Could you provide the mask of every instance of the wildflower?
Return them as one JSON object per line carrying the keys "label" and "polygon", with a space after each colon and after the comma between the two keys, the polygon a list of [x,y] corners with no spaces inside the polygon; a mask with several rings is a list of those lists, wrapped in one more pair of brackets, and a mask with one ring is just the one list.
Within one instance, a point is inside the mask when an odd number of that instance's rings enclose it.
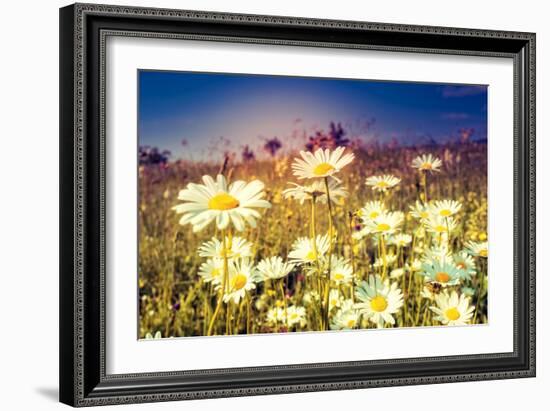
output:
{"label": "wildflower", "polygon": [[442,162],[439,158],[435,157],[431,154],[424,154],[413,159],[411,166],[418,169],[422,171],[431,172],[438,172],[440,167],[442,166]]}
{"label": "wildflower", "polygon": [[326,254],[330,245],[329,239],[327,235],[316,235],[315,243],[309,238],[305,237],[301,237],[296,240],[292,246],[292,250],[287,257],[294,263],[299,264],[313,263]]}
{"label": "wildflower", "polygon": [[418,220],[422,220],[426,219],[430,216],[429,207],[423,203],[417,200],[415,204],[409,206],[410,212],[410,213],[414,218]]}
{"label": "wildflower", "polygon": [[465,251],[461,251],[460,253],[454,255],[453,258],[455,264],[458,269],[459,277],[462,279],[469,279],[475,274],[476,270],[475,262],[471,255]]}
{"label": "wildflower", "polygon": [[386,212],[385,206],[382,202],[378,201],[370,201],[365,204],[364,207],[359,210],[357,214],[363,221],[374,220],[382,214]]}
{"label": "wildflower", "polygon": [[333,257],[331,260],[331,265],[330,276],[331,280],[338,284],[349,284],[353,279],[353,270],[351,266],[347,260],[343,258],[339,257]]}
{"label": "wildflower", "polygon": [[404,247],[410,244],[412,240],[412,236],[408,234],[406,234],[400,233],[395,235],[390,238],[389,243],[397,246],[398,247]]}
{"label": "wildflower", "polygon": [[231,260],[229,266],[229,280],[228,289],[224,291],[224,295],[223,299],[226,303],[232,300],[237,303],[245,296],[246,292],[256,288],[255,283],[260,280],[259,275],[249,259],[243,259],[238,261]]}
{"label": "wildflower", "polygon": [[293,173],[296,176],[300,179],[309,178],[320,178],[332,176],[333,177],[338,172],[344,167],[352,162],[354,158],[354,153],[348,153],[343,155],[345,148],[343,147],[338,147],[332,152],[328,149],[318,149],[313,153],[305,151],[300,151],[301,158],[303,159],[297,158],[292,165]]}
{"label": "wildflower", "polygon": [[332,309],[340,307],[343,300],[344,299],[340,296],[340,292],[336,289],[332,289],[329,294],[329,311],[333,310]]}
{"label": "wildflower", "polygon": [[430,263],[424,263],[422,267],[426,281],[432,282],[436,282],[444,286],[455,285],[459,283],[459,270],[454,264],[439,260],[435,260]]}
{"label": "wildflower", "polygon": [[161,339],[162,337],[161,333],[162,332],[158,331],[154,334],[154,336],[149,332],[145,335],[145,339]]}
{"label": "wildflower", "polygon": [[353,302],[350,300],[346,300],[343,305],[341,309],[337,311],[337,312],[332,319],[330,326],[331,330],[347,330],[355,328],[359,324],[360,315],[359,311],[353,308]]}
{"label": "wildflower", "polygon": [[372,323],[376,324],[378,328],[383,328],[386,323],[393,325],[395,321],[392,314],[397,313],[403,305],[403,295],[395,282],[390,285],[388,280],[382,282],[379,276],[370,275],[367,283],[365,280],[356,288],[355,296],[362,302],[354,305],[354,308],[359,309],[360,313],[365,315]]}
{"label": "wildflower", "polygon": [[392,234],[397,231],[403,222],[404,218],[404,214],[401,212],[384,212],[374,219],[364,223],[372,233],[379,234]]}
{"label": "wildflower", "polygon": [[452,217],[442,217],[436,214],[431,214],[428,218],[423,221],[427,231],[431,232],[435,234],[446,234],[454,232],[456,230],[457,226],[456,220]]}
{"label": "wildflower", "polygon": [[[227,236],[226,239],[227,251],[226,249],[227,258],[243,258],[252,257],[252,243],[243,238],[238,236],[232,237]],[[224,259],[224,253],[223,242],[214,237],[212,239],[203,243],[198,250],[199,256],[203,257]]]}
{"label": "wildflower", "polygon": [[439,216],[444,218],[449,217],[455,214],[462,208],[462,204],[460,202],[452,200],[444,200],[442,201],[436,201],[430,205],[430,209],[432,213]]}
{"label": "wildflower", "polygon": [[[305,201],[314,199],[322,204],[326,204],[327,198],[325,183],[320,180],[314,180],[312,184],[306,185],[301,185],[294,183],[289,183],[295,187],[286,189],[282,192],[285,198],[291,198],[297,200],[301,205]],[[338,181],[332,179],[328,181],[331,201],[335,203],[348,196],[348,192],[346,190]]]}
{"label": "wildflower", "polygon": [[474,307],[469,304],[470,299],[461,294],[460,298],[455,290],[450,295],[446,292],[440,294],[435,297],[436,306],[432,306],[428,307],[437,315],[433,318],[445,325],[464,325],[469,323],[473,315]]}
{"label": "wildflower", "polygon": [[284,262],[282,258],[278,256],[267,258],[262,260],[258,263],[257,268],[258,272],[266,279],[279,279],[284,277],[290,273],[295,266],[295,265],[290,263]]}
{"label": "wildflower", "polygon": [[378,191],[382,191],[384,192],[400,183],[401,179],[389,174],[379,176],[371,176],[366,179],[365,184],[372,187],[372,190]]}
{"label": "wildflower", "polygon": [[223,259],[217,258],[212,258],[203,263],[199,268],[198,276],[202,277],[203,281],[207,283],[211,282],[216,285],[221,283],[223,278],[224,268],[224,264]]}
{"label": "wildflower", "polygon": [[203,229],[214,220],[218,229],[225,229],[231,222],[235,227],[237,231],[243,231],[247,222],[251,227],[256,227],[256,219],[261,218],[256,208],[270,208],[270,203],[264,199],[264,184],[257,180],[247,183],[243,181],[236,181],[229,185],[223,175],[218,175],[216,181],[210,176],[206,175],[202,178],[204,184],[197,184],[189,183],[186,188],[179,192],[178,199],[186,202],[172,207],[178,214],[183,214],[179,221],[180,225],[192,224],[194,233]]}
{"label": "wildflower", "polygon": [[297,325],[301,326],[299,327],[304,327],[307,323],[306,315],[306,311],[304,307],[300,307],[294,305],[287,307],[286,316],[286,322],[289,328],[290,327]]}
{"label": "wildflower", "polygon": [[468,252],[475,256],[486,258],[488,257],[488,244],[485,240],[485,242],[477,242],[469,241],[466,245]]}

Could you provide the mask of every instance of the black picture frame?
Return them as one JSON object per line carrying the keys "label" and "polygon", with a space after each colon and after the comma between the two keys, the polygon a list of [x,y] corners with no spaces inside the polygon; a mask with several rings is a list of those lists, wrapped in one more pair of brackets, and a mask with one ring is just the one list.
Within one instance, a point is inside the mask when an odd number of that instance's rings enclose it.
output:
{"label": "black picture frame", "polygon": [[[535,33],[530,33],[327,20],[84,4],[77,4],[60,8],[60,402],[80,406],[283,393],[527,377],[535,377]],[[294,365],[196,371],[192,370],[124,375],[106,375],[105,370],[105,130],[104,90],[105,84],[105,38],[114,35],[163,38],[187,38],[236,42],[364,49],[512,58],[514,67],[514,148],[514,182],[514,245],[514,352],[475,355]]]}

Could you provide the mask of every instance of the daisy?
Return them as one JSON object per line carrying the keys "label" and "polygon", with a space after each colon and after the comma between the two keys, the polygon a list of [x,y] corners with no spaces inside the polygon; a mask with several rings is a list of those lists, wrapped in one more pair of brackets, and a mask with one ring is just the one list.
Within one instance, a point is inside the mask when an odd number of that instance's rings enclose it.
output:
{"label": "daisy", "polygon": [[[226,236],[227,254],[227,258],[243,258],[252,257],[252,243],[241,237],[237,236],[232,237]],[[199,256],[210,258],[224,258],[224,253],[223,242],[214,237],[212,239],[203,243],[198,250]]]}
{"label": "daisy", "polygon": [[348,284],[353,281],[353,268],[346,259],[339,257],[332,257],[331,261],[330,279],[338,285],[343,284]]}
{"label": "daisy", "polygon": [[284,262],[282,258],[278,256],[267,258],[262,260],[258,263],[257,268],[258,272],[262,275],[264,279],[278,279],[282,278],[286,276],[291,272],[295,265],[290,263]]}
{"label": "daisy", "polygon": [[487,258],[488,256],[488,245],[487,241],[483,242],[477,242],[469,241],[466,245],[468,252],[475,256]]}
{"label": "daisy", "polygon": [[224,293],[223,301],[227,303],[232,300],[237,304],[245,295],[247,290],[248,291],[256,288],[255,283],[260,280],[259,275],[249,259],[243,259],[239,261],[230,261],[229,268],[229,279],[227,289]]}
{"label": "daisy", "polygon": [[447,263],[451,264],[453,261],[452,255],[449,249],[445,244],[441,246],[434,246],[431,248],[424,251],[424,256],[423,258],[424,262],[429,263],[432,261],[436,261],[442,263]]}
{"label": "daisy", "polygon": [[269,309],[267,313],[267,322],[271,325],[276,325],[276,324],[284,322],[285,317],[284,314],[284,308],[275,307],[270,309]]}
{"label": "daisy", "polygon": [[359,324],[360,314],[358,310],[353,309],[353,304],[350,300],[346,300],[346,304],[339,310],[332,319],[330,327],[333,330],[347,330],[355,328]]}
{"label": "daisy", "polygon": [[436,307],[432,306],[428,307],[437,315],[433,318],[445,325],[455,326],[456,325],[464,325],[469,324],[473,315],[474,307],[468,303],[471,300],[463,295],[458,296],[457,292],[453,291],[450,295],[446,292],[435,296]]}
{"label": "daisy", "polygon": [[435,234],[444,234],[451,233],[456,230],[457,226],[456,220],[452,217],[442,217],[437,214],[431,214],[427,219],[423,220],[426,230]]}
{"label": "daisy", "polygon": [[287,308],[286,317],[286,322],[289,328],[295,325],[299,325],[300,327],[304,327],[307,323],[306,315],[306,311],[304,307],[292,305]]}
{"label": "daisy", "polygon": [[441,201],[435,201],[430,207],[431,212],[434,214],[444,218],[449,217],[455,214],[462,208],[462,204],[460,202],[452,200],[445,200]]}
{"label": "daisy", "polygon": [[401,277],[404,275],[405,271],[405,269],[403,268],[395,268],[397,269],[393,269],[390,273],[390,278],[396,279]]}
{"label": "daisy", "polygon": [[[312,184],[306,185],[303,186],[295,183],[288,183],[294,186],[294,187],[283,190],[283,196],[286,198],[296,199],[301,205],[305,201],[314,199],[322,204],[326,204],[327,199],[325,183],[321,180],[314,180]],[[339,182],[332,178],[329,182],[329,189],[331,202],[337,203],[340,199],[348,197],[348,193],[344,187]]]}
{"label": "daisy", "polygon": [[202,277],[203,281],[207,283],[211,282],[217,285],[221,283],[223,278],[224,268],[224,263],[223,259],[217,258],[212,258],[203,263],[202,263],[199,269],[198,276]]}
{"label": "daisy", "polygon": [[[393,265],[397,260],[397,255],[394,253],[388,253],[386,256],[386,265],[389,266]],[[382,257],[378,257],[373,264],[374,269],[375,268],[382,267],[384,266],[384,261]]]}
{"label": "daisy", "polygon": [[410,210],[410,214],[416,219],[421,220],[427,219],[430,215],[429,207],[420,201],[417,200],[415,204],[409,206]]}
{"label": "daisy", "polygon": [[475,262],[472,256],[465,251],[461,251],[460,253],[454,255],[453,258],[455,264],[458,269],[459,273],[459,277],[462,279],[468,279],[472,277],[476,272],[476,267]]}
{"label": "daisy", "polygon": [[153,336],[150,332],[145,335],[145,339],[161,339],[162,337],[161,333],[162,332],[158,331]]}
{"label": "daisy", "polygon": [[424,154],[413,159],[411,166],[418,169],[422,171],[436,172],[440,171],[439,169],[442,165],[441,160],[436,157],[432,156],[432,154]]}
{"label": "daisy", "polygon": [[426,282],[436,282],[440,284],[445,287],[455,285],[459,283],[459,269],[453,264],[445,261],[435,260],[430,263],[424,263],[422,266]]}
{"label": "daisy", "polygon": [[409,245],[412,241],[412,236],[408,234],[404,234],[400,233],[402,234],[397,234],[391,237],[389,241],[389,243],[397,246],[398,247],[405,247]]}
{"label": "daisy", "polygon": [[386,212],[386,207],[382,202],[378,201],[370,201],[365,204],[363,208],[362,208],[356,213],[363,221],[370,220],[374,220],[382,214]]}
{"label": "daisy", "polygon": [[329,149],[324,150],[320,148],[313,153],[306,151],[300,151],[301,159],[297,157],[292,165],[293,174],[300,179],[309,178],[320,178],[332,176],[333,177],[338,172],[344,167],[352,162],[354,158],[354,153],[348,153],[344,155],[345,147],[338,147],[331,153]]}
{"label": "daisy", "polygon": [[216,181],[210,176],[206,175],[202,178],[204,184],[189,183],[186,188],[179,192],[178,199],[186,202],[172,207],[178,214],[183,214],[179,221],[180,225],[192,224],[194,233],[203,229],[214,220],[218,229],[225,229],[231,222],[235,227],[237,231],[243,231],[247,222],[252,227],[256,227],[256,219],[261,218],[256,208],[270,208],[270,203],[264,199],[264,184],[257,180],[247,183],[243,181],[236,181],[229,185],[223,175],[218,175]]}
{"label": "daisy", "polygon": [[372,187],[372,190],[379,191],[385,191],[396,186],[396,185],[400,183],[401,179],[389,174],[379,176],[371,176],[366,179],[365,184]]}
{"label": "daisy", "polygon": [[382,235],[395,233],[399,228],[403,222],[404,218],[404,214],[401,212],[384,212],[374,219],[369,221],[365,222],[366,227],[373,233]]}
{"label": "daisy", "polygon": [[365,315],[372,323],[376,324],[378,328],[383,328],[386,323],[393,325],[395,321],[392,314],[397,313],[403,305],[403,295],[395,282],[390,285],[389,280],[381,281],[380,277],[371,275],[368,280],[368,282],[364,281],[356,288],[356,296],[362,302],[354,305],[354,308],[359,309],[360,313]]}
{"label": "daisy", "polygon": [[332,289],[329,294],[329,311],[333,310],[332,309],[340,307],[342,303],[343,299],[340,295],[339,291],[336,289]]}
{"label": "daisy", "polygon": [[326,254],[329,249],[330,243],[328,235],[317,235],[315,242],[315,248],[312,240],[306,237],[302,237],[297,239],[292,246],[292,251],[288,254],[288,258],[294,263],[299,264],[313,263]]}

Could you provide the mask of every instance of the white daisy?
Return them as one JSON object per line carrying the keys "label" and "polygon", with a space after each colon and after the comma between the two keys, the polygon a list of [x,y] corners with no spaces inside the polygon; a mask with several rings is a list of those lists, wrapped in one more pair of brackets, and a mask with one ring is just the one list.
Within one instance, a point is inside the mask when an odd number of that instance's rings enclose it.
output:
{"label": "white daisy", "polygon": [[237,304],[245,295],[247,291],[257,288],[256,287],[255,283],[262,279],[261,278],[252,264],[251,260],[247,259],[243,259],[238,261],[233,260],[229,262],[229,277],[226,292],[225,290],[223,299],[225,303],[232,300]]}
{"label": "white daisy", "polygon": [[409,245],[412,241],[412,236],[408,234],[400,233],[393,236],[389,239],[389,243],[394,245],[398,247],[405,247]]}
{"label": "white daisy", "polygon": [[424,225],[427,230],[428,231],[435,234],[442,234],[453,233],[457,228],[457,224],[456,220],[452,217],[442,217],[437,214],[431,214],[427,219],[423,220]]}
{"label": "white daisy", "polygon": [[413,159],[411,166],[418,169],[422,171],[436,172],[440,171],[439,169],[442,165],[441,160],[431,154],[424,154]]}
{"label": "white daisy", "polygon": [[[295,183],[288,183],[295,187],[283,190],[283,194],[285,198],[291,198],[297,200],[301,205],[305,201],[315,199],[315,201],[325,204],[327,203],[326,187],[324,181],[320,180],[314,180],[311,184],[302,186]],[[329,190],[331,201],[335,203],[341,199],[347,197],[348,193],[344,187],[339,182],[334,179],[329,179]]]}
{"label": "white daisy", "polygon": [[462,279],[468,279],[472,277],[476,272],[476,267],[475,262],[473,258],[470,254],[465,251],[461,251],[453,256],[454,262],[459,271],[459,277]]}
{"label": "white daisy", "polygon": [[410,214],[416,219],[418,220],[422,220],[426,219],[430,216],[430,212],[429,207],[420,201],[417,200],[415,204],[409,206],[410,210]]}
{"label": "white daisy", "polygon": [[284,322],[285,318],[284,313],[284,309],[279,307],[274,307],[270,309],[269,309],[267,313],[267,322],[271,325],[276,325],[276,324]]}
{"label": "white daisy", "polygon": [[365,315],[368,320],[377,325],[378,328],[383,328],[386,323],[393,325],[396,322],[392,315],[399,311],[403,305],[403,295],[395,282],[390,285],[389,280],[382,282],[379,276],[370,275],[367,283],[364,280],[356,289],[355,296],[362,302],[354,305],[354,308],[358,309],[361,314]]}
{"label": "white daisy", "polygon": [[[387,266],[390,266],[397,262],[397,256],[395,253],[391,252],[386,255],[385,262]],[[377,257],[373,264],[374,269],[375,268],[382,267],[384,266],[384,259],[381,257]]]}
{"label": "white daisy", "polygon": [[344,167],[352,162],[354,158],[354,153],[348,153],[344,155],[345,147],[338,147],[332,152],[328,149],[318,149],[313,153],[305,151],[300,151],[301,159],[297,157],[292,165],[293,174],[300,179],[309,178],[319,178],[331,176],[338,172]]}
{"label": "white daisy", "polygon": [[365,222],[365,226],[369,229],[371,233],[384,235],[391,234],[395,233],[400,227],[404,220],[404,214],[401,212],[384,212],[375,218],[371,220]]}
{"label": "white daisy", "polygon": [[445,287],[454,285],[458,284],[460,279],[459,272],[457,268],[453,263],[449,263],[445,261],[435,260],[430,263],[424,263],[422,266],[426,282],[436,282],[440,284]]}
{"label": "white daisy", "polygon": [[292,305],[287,308],[286,313],[286,322],[289,328],[296,325],[303,327],[307,324],[306,312],[305,307]]}
{"label": "white daisy", "polygon": [[330,328],[333,330],[346,330],[353,329],[359,325],[360,315],[359,311],[353,308],[353,302],[350,300],[346,300],[341,309],[337,311],[331,321]]}
{"label": "white daisy", "polygon": [[341,257],[332,257],[331,262],[330,278],[338,285],[341,284],[348,284],[353,281],[353,269],[348,260]]}
{"label": "white daisy", "polygon": [[462,208],[462,204],[460,202],[452,200],[445,200],[439,201],[439,200],[434,202],[430,205],[430,209],[431,213],[439,216],[444,218],[449,217],[457,213]]}
{"label": "white daisy", "polygon": [[380,216],[381,214],[386,212],[386,207],[382,202],[378,201],[370,201],[365,204],[363,208],[361,208],[356,214],[364,221],[369,220],[373,220]]}
{"label": "white daisy", "polygon": [[[237,236],[232,237],[226,236],[227,254],[227,258],[243,258],[252,257],[252,243],[241,237]],[[203,243],[198,250],[199,256],[210,258],[219,258],[223,259],[224,257],[223,241],[218,240],[217,238],[213,237],[212,239]]]}
{"label": "white daisy", "polygon": [[366,185],[372,187],[372,190],[379,191],[385,191],[396,186],[396,185],[400,183],[401,179],[389,174],[384,175],[368,177],[365,182]]}
{"label": "white daisy", "polygon": [[309,237],[300,237],[292,244],[292,251],[288,254],[288,258],[294,263],[299,264],[314,263],[319,258],[323,257],[329,249],[330,243],[328,235],[317,235],[314,249],[314,243]]}
{"label": "white daisy", "polygon": [[488,256],[488,244],[485,240],[485,242],[477,242],[469,241],[466,245],[468,253],[469,252],[475,256],[487,258]]}
{"label": "white daisy", "polygon": [[334,310],[332,309],[340,307],[343,300],[343,298],[340,294],[340,292],[336,289],[331,289],[329,295],[329,311]]}
{"label": "white daisy", "polygon": [[214,284],[221,284],[223,279],[224,267],[224,263],[223,259],[215,258],[209,258],[206,262],[202,263],[199,269],[198,276],[202,277],[203,281],[207,283],[211,282]]}
{"label": "white daisy", "polygon": [[455,326],[456,325],[464,325],[469,324],[473,315],[474,306],[470,305],[470,299],[461,294],[460,298],[455,290],[450,295],[445,292],[435,296],[436,307],[432,306],[428,307],[437,315],[433,318],[445,325]]}
{"label": "white daisy", "polygon": [[231,222],[235,227],[237,231],[243,231],[247,222],[251,227],[256,227],[256,219],[260,218],[260,213],[254,208],[270,208],[270,203],[264,199],[264,184],[257,180],[247,183],[243,181],[236,181],[229,185],[223,175],[218,175],[216,181],[210,176],[206,175],[202,178],[204,184],[189,183],[186,188],[179,192],[178,199],[186,202],[175,206],[171,208],[183,216],[179,221],[180,225],[192,224],[194,233],[203,229],[214,220],[218,229],[225,229]]}
{"label": "white daisy", "polygon": [[396,279],[401,277],[404,275],[405,271],[405,269],[403,268],[394,268],[390,273],[390,278]]}
{"label": "white daisy", "polygon": [[150,332],[145,335],[145,339],[161,339],[162,337],[161,333],[162,332],[158,331],[153,336]]}
{"label": "white daisy", "polygon": [[284,262],[282,258],[278,256],[267,258],[262,260],[258,263],[257,268],[258,272],[262,275],[264,279],[278,279],[282,278],[286,276],[291,272],[295,265],[287,262]]}

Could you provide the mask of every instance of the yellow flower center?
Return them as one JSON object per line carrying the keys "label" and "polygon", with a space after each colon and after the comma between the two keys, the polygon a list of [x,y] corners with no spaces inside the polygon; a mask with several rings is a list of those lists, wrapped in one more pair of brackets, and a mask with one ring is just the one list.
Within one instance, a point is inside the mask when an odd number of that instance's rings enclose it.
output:
{"label": "yellow flower center", "polygon": [[232,280],[232,289],[237,290],[239,290],[243,288],[247,283],[247,276],[246,276],[242,274],[237,274]]}
{"label": "yellow flower center", "polygon": [[381,223],[377,225],[377,231],[383,232],[386,231],[390,230],[390,225],[386,223]]}
{"label": "yellow flower center", "polygon": [[450,308],[445,311],[445,315],[449,320],[454,321],[459,319],[460,317],[460,313],[457,308],[453,307],[454,308]]}
{"label": "yellow flower center", "polygon": [[293,312],[290,316],[290,319],[295,320],[298,318],[298,314],[294,313]]}
{"label": "yellow flower center", "polygon": [[379,212],[375,211],[372,211],[369,216],[372,219],[374,219],[379,216]]}
{"label": "yellow flower center", "polygon": [[434,227],[434,230],[438,233],[442,233],[446,231],[446,227],[442,225],[438,225]]}
{"label": "yellow flower center", "polygon": [[340,273],[336,273],[334,274],[334,278],[336,281],[340,281],[344,279],[344,275]]}
{"label": "yellow flower center", "polygon": [[240,205],[239,201],[234,197],[226,193],[221,193],[212,197],[208,202],[208,208],[215,210],[228,210],[236,208]]}
{"label": "yellow flower center", "polygon": [[466,268],[466,264],[463,262],[459,262],[458,264],[457,262],[457,267],[460,269],[464,269]]}
{"label": "yellow flower center", "polygon": [[217,278],[217,277],[221,276],[222,272],[222,270],[216,268],[212,270],[211,275],[213,278]]}
{"label": "yellow flower center", "polygon": [[353,319],[349,319],[347,322],[347,327],[349,328],[353,328],[355,325],[356,321]]}
{"label": "yellow flower center", "polygon": [[379,295],[371,299],[370,303],[371,309],[377,312],[382,312],[387,308],[388,304],[386,299],[382,296]]}
{"label": "yellow flower center", "polygon": [[389,183],[385,181],[380,181],[376,183],[376,186],[380,188],[387,188],[389,185]]}
{"label": "yellow flower center", "polygon": [[444,209],[440,211],[440,215],[443,217],[447,217],[451,215],[452,214],[451,210],[447,209]]}
{"label": "yellow flower center", "polygon": [[425,211],[424,211],[420,212],[421,219],[422,218],[427,218],[429,217],[429,213]]}
{"label": "yellow flower center", "polygon": [[306,260],[309,261],[315,261],[317,257],[316,253],[312,250],[310,251],[309,251],[305,257]]}
{"label": "yellow flower center", "polygon": [[479,255],[483,257],[488,257],[488,251],[487,249],[483,249],[479,251]]}
{"label": "yellow flower center", "polygon": [[447,283],[450,279],[450,277],[448,273],[444,272],[437,272],[435,276],[436,281],[440,282],[441,283]]}
{"label": "yellow flower center", "polygon": [[335,169],[331,164],[327,163],[320,163],[314,168],[313,173],[318,176],[322,176]]}
{"label": "yellow flower center", "polygon": [[421,164],[420,169],[425,170],[431,170],[432,168],[432,163],[426,162],[425,162]]}

